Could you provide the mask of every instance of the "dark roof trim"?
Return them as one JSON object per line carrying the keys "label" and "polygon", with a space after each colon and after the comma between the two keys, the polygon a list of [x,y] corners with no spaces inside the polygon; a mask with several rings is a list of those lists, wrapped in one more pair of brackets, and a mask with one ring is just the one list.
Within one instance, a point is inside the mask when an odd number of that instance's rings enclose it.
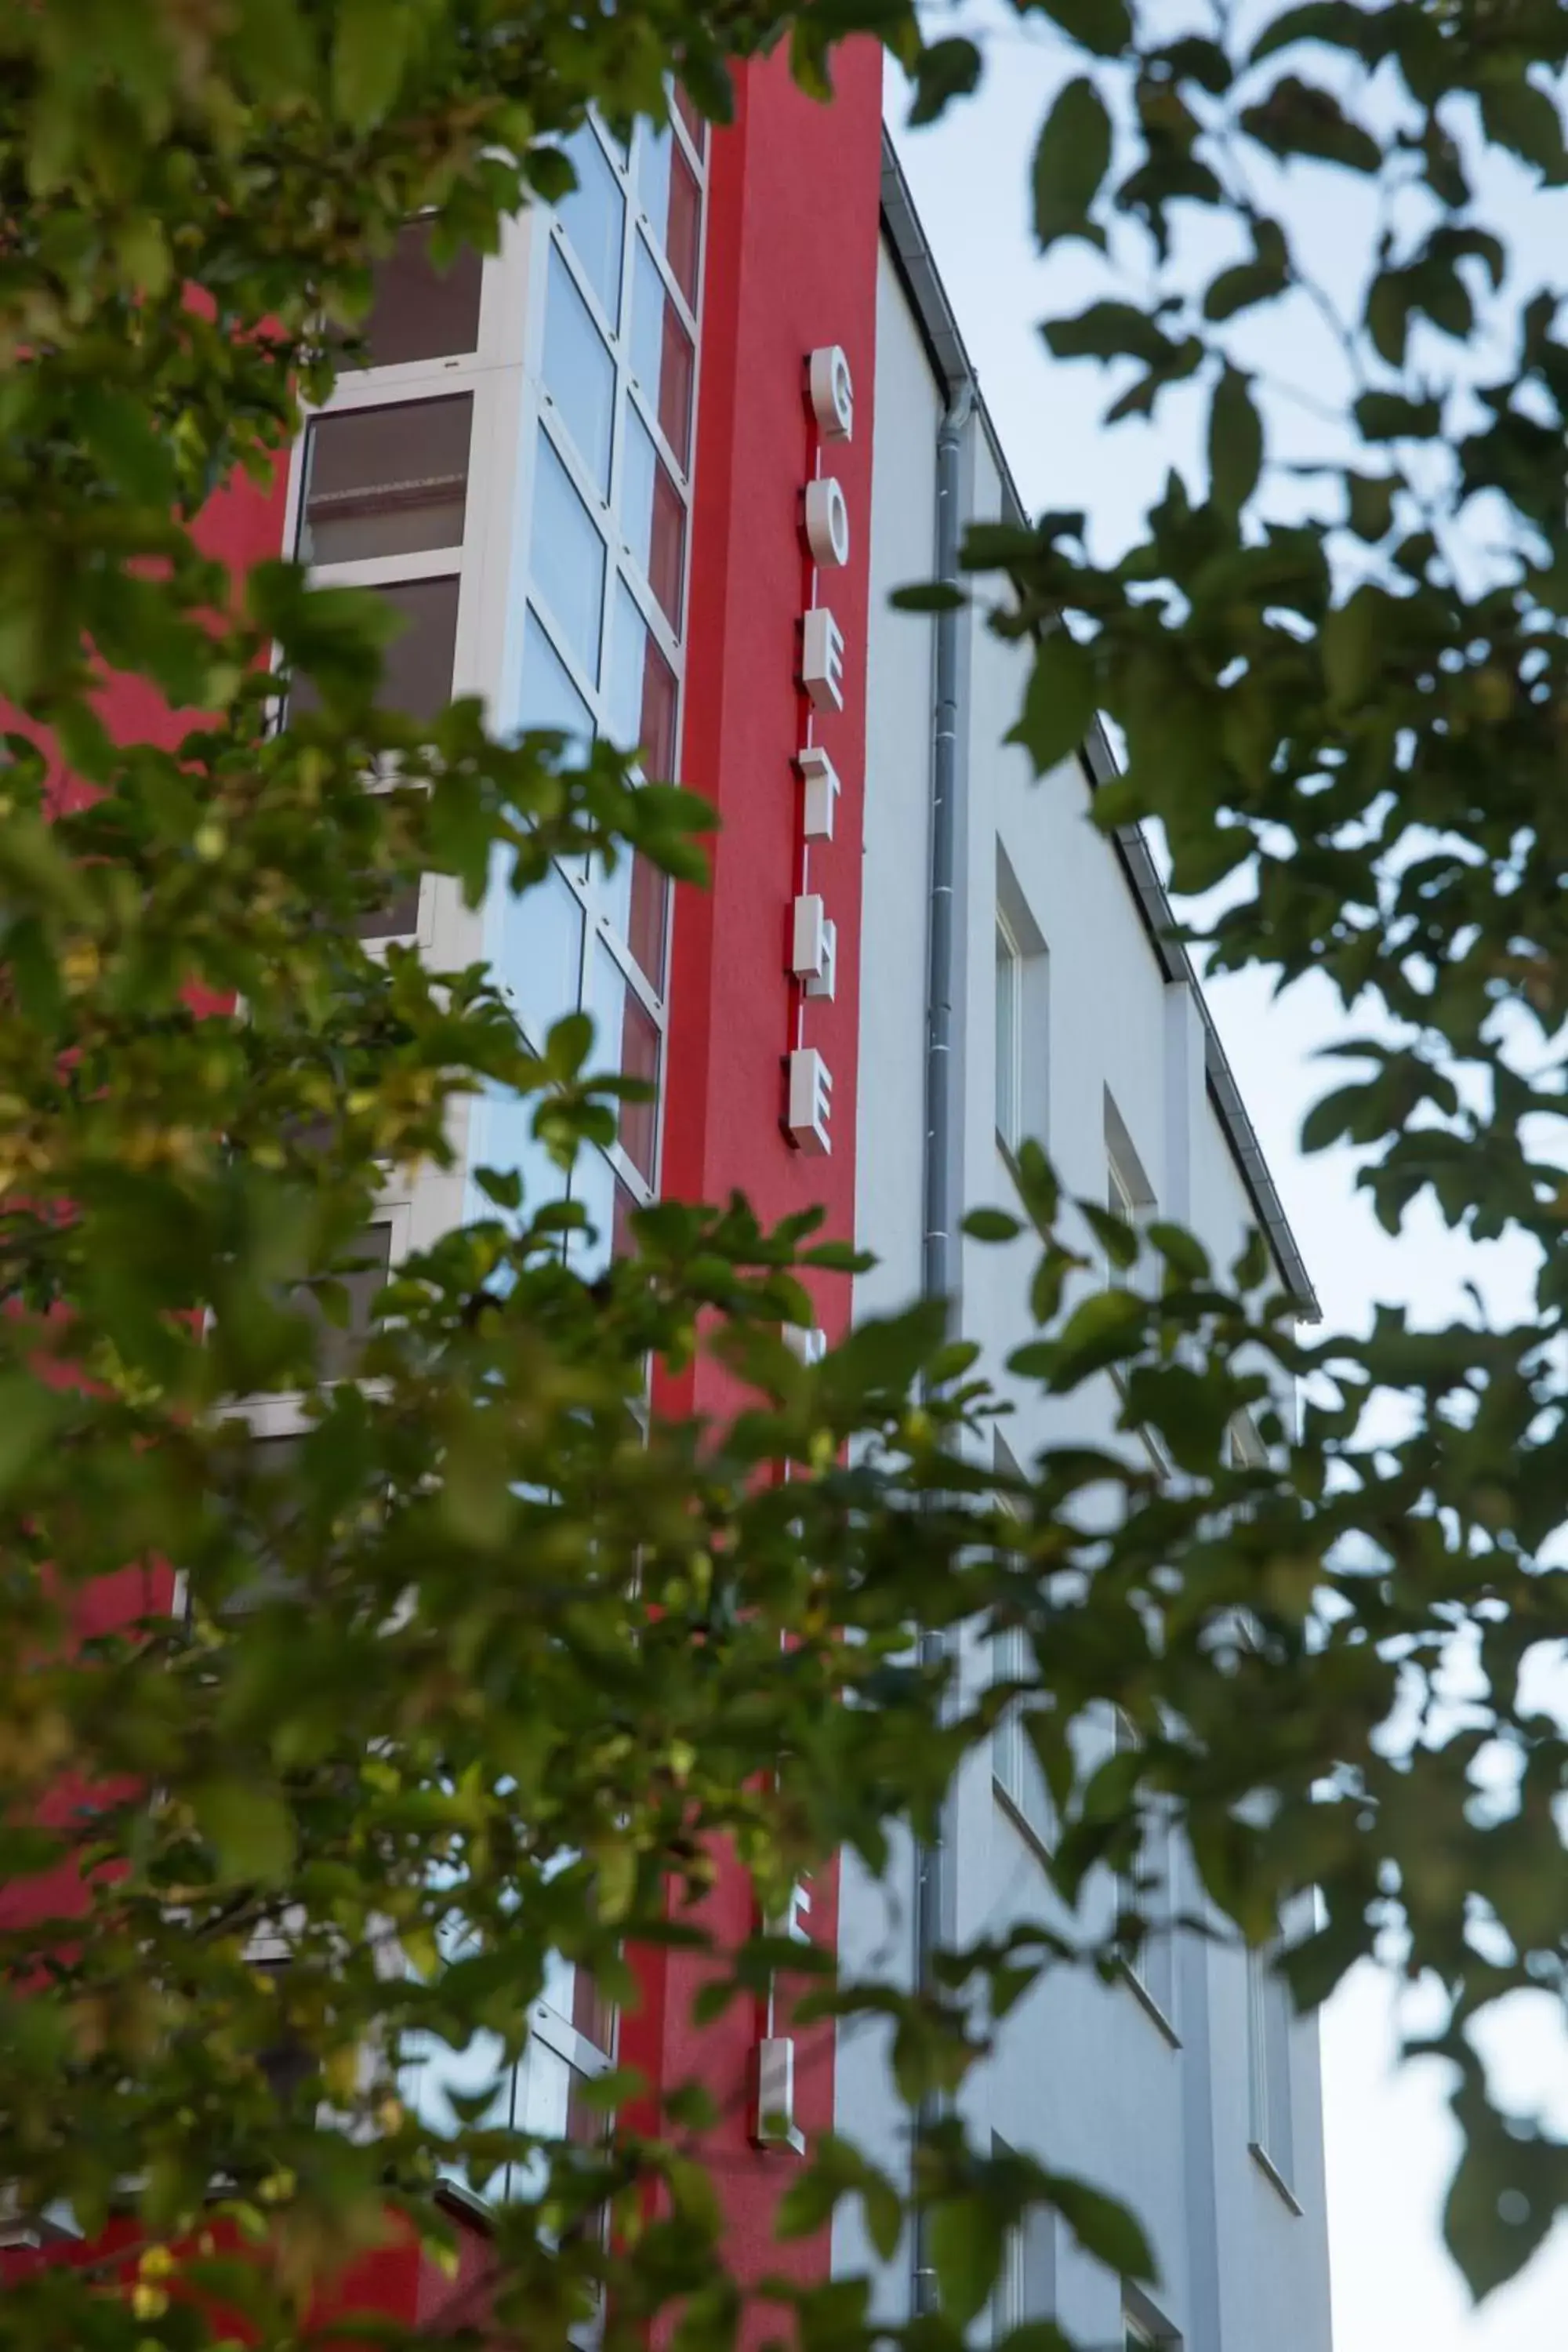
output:
{"label": "dark roof trim", "polygon": [[[1187,950],[1178,937],[1174,913],[1141,828],[1119,828],[1111,839],[1165,981],[1192,988],[1205,1028],[1206,1087],[1237,1170],[1289,1291],[1305,1319],[1321,1320],[1320,1303]],[[950,398],[975,375],[887,127],[883,128],[880,211],[883,229],[938,380]],[[983,397],[975,411],[1001,477],[1005,515],[1022,523],[1029,520]],[[1103,728],[1097,719],[1080,757],[1091,787],[1117,773],[1115,760]]]}

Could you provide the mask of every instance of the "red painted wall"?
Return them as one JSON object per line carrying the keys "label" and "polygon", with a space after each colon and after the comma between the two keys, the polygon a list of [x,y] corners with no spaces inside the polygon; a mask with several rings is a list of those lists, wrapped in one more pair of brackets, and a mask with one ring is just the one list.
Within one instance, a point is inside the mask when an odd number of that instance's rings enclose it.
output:
{"label": "red painted wall", "polygon": [[[740,1187],[765,1222],[819,1202],[829,1237],[852,1238],[876,278],[879,229],[881,55],[859,43],[841,53],[831,108],[803,97],[779,58],[743,73],[735,124],[714,140],[710,165],[681,778],[719,810],[711,892],[681,887],[676,903],[662,1187],[673,1196],[720,1201]],[[830,1157],[804,1154],[784,1131],[787,1053],[797,1041],[798,990],[788,970],[789,921],[802,871],[802,787],[791,762],[805,737],[806,700],[798,684],[800,621],[811,600],[811,563],[803,535],[803,489],[816,469],[818,436],[805,384],[807,354],[836,343],[847,352],[855,386],[854,439],[825,447],[822,467],[843,485],[852,532],[849,564],[821,573],[817,601],[830,606],[846,639],[845,709],[816,721],[843,785],[832,843],[811,845],[810,884],[838,927],[836,1000],[806,1003],[803,1041],[823,1052],[834,1081]],[[807,2280],[827,2273],[826,2239],[782,2247],[773,2242],[773,2210],[799,2160],[784,2149],[755,2150],[749,2140],[750,2072],[762,2017],[736,2003],[719,2024],[692,2028],[689,2006],[701,1969],[684,1953],[650,1960],[643,2013],[623,2021],[623,2054],[659,2085],[703,2079],[721,2113],[710,2145],[733,2263],[744,2276],[773,2269]],[[833,2120],[832,2034],[820,2027],[796,2039],[796,2118],[808,2137]],[[721,1939],[742,1940],[752,1924],[745,1874],[724,1860],[704,1923]],[[720,1412],[731,1399],[721,1372],[705,1364],[656,1395],[664,1404]],[[837,1869],[813,1883],[810,1932],[830,1948],[837,1940]],[[833,1338],[848,1321],[848,1278],[816,1280],[817,1319]]]}

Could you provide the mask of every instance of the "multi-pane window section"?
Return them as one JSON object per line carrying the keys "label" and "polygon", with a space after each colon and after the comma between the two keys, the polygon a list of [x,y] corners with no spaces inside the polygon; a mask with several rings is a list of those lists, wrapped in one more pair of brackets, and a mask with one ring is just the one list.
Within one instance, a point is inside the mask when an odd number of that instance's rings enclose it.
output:
{"label": "multi-pane window section", "polygon": [[[553,727],[586,744],[597,736],[635,755],[641,774],[668,780],[677,769],[686,608],[703,184],[702,142],[679,108],[674,123],[657,133],[643,126],[627,152],[590,120],[566,145],[578,184],[540,230],[537,415],[528,427],[529,584],[515,709],[520,729]],[[642,859],[625,854],[556,871],[548,890],[498,908],[492,952],[499,974],[536,1047],[556,1020],[581,1009],[595,1021],[595,1063],[658,1089],[663,1070],[670,908],[667,881]],[[624,1237],[631,1211],[657,1195],[660,1127],[658,1093],[620,1107],[618,1139],[607,1153],[584,1152],[571,1181],[597,1234],[572,1244],[584,1273],[596,1269]],[[563,1182],[508,1127],[512,1164],[525,1164],[525,1207]],[[493,1111],[480,1156],[500,1163],[502,1115]]]}

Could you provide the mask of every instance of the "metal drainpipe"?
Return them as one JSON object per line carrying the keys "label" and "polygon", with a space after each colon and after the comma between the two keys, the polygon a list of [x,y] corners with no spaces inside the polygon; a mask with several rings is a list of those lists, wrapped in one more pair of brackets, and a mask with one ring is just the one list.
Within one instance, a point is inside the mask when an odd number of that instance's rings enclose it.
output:
{"label": "metal drainpipe", "polygon": [[[959,1287],[952,1177],[953,1093],[952,1024],[961,931],[954,910],[958,803],[963,772],[959,759],[959,609],[940,610],[936,617],[925,1104],[923,1293],[956,1307]],[[956,585],[959,574],[961,447],[976,401],[973,380],[967,376],[954,388],[938,434],[936,455],[936,568],[939,583]],[[942,1933],[942,1847],[940,1835],[916,1847],[914,1886],[915,1979],[919,1990],[930,1990]],[[916,2209],[912,2232],[911,2310],[917,2316],[935,2308],[935,2286],[924,2216]],[[918,1648],[921,1664],[939,1664],[946,1649],[942,1633],[921,1630]],[[915,2120],[916,2149],[941,2115],[940,2096],[923,2098]]]}

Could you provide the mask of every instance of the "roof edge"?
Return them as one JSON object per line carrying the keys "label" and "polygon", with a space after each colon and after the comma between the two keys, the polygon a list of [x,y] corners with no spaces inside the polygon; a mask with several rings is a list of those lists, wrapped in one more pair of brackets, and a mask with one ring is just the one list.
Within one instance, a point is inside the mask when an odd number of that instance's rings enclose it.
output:
{"label": "roof edge", "polygon": [[[1283,1281],[1304,1320],[1321,1320],[1321,1305],[1191,958],[1179,935],[1176,917],[1142,831],[1136,825],[1118,828],[1110,837],[1165,981],[1192,989],[1204,1027],[1206,1088],[1244,1187],[1258,1218]],[[935,374],[951,398],[965,382],[976,385],[976,415],[998,468],[1006,519],[1026,525],[1030,520],[997,434],[918,214],[889,129],[883,124],[880,200],[882,226]],[[1097,718],[1079,756],[1091,790],[1120,772],[1105,729]]]}

